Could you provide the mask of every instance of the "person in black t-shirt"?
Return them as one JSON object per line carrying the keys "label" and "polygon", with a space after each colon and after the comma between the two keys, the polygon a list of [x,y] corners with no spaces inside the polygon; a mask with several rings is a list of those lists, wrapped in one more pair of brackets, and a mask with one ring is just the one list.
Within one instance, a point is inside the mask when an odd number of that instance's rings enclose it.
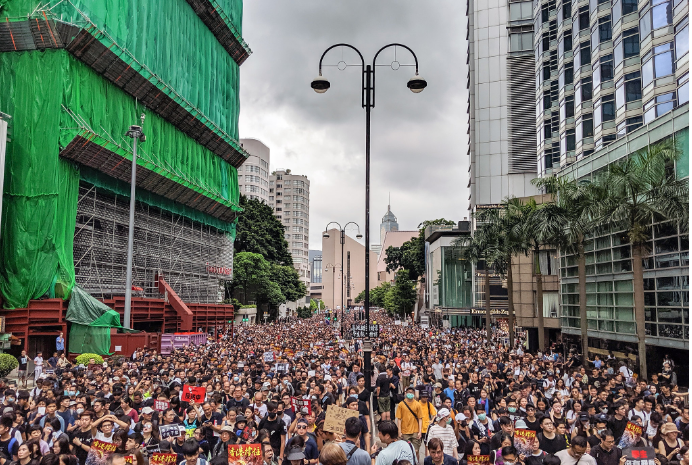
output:
{"label": "person in black t-shirt", "polygon": [[276,402],[271,401],[267,403],[268,414],[259,422],[258,430],[266,429],[269,433],[269,440],[275,455],[279,461],[282,461],[284,457],[284,448],[286,441],[287,430],[285,424],[282,419],[278,417],[277,410],[278,406]]}
{"label": "person in black t-shirt", "polygon": [[553,454],[563,450],[567,449],[567,444],[564,436],[557,434],[555,426],[552,419],[548,416],[545,416],[540,419],[541,432],[537,434],[537,438],[539,441],[540,449],[548,453]]}
{"label": "person in black t-shirt", "polygon": [[13,420],[8,416],[3,416],[0,420],[0,453],[9,459],[18,460],[17,453],[19,445],[19,441],[9,433],[12,431]]}
{"label": "person in black t-shirt", "polygon": [[91,427],[92,415],[90,412],[83,412],[77,421],[78,428],[73,431],[70,437],[71,441],[74,446],[75,454],[78,459],[80,464],[85,464],[93,439]]}
{"label": "person in black t-shirt", "polygon": [[388,366],[385,373],[380,373],[376,382],[376,390],[378,406],[381,413],[381,417],[382,421],[390,420],[391,401],[390,394],[392,388],[394,387],[392,383],[393,370],[391,366]]}

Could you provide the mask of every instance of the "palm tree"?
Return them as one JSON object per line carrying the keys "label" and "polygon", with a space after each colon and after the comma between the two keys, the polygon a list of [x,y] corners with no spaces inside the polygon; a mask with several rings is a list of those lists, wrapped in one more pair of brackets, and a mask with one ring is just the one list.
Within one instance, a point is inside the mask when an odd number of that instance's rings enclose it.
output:
{"label": "palm tree", "polygon": [[586,298],[586,265],[584,247],[585,236],[594,228],[597,208],[608,195],[599,183],[579,183],[565,178],[547,177],[533,180],[533,184],[542,188],[551,195],[553,200],[562,211],[566,218],[566,222],[562,231],[562,236],[558,241],[562,246],[562,250],[577,254],[579,288],[579,306],[582,352],[584,358],[588,360],[588,334]]}
{"label": "palm tree", "polygon": [[476,263],[483,261],[485,270],[484,275],[484,285],[486,316],[486,340],[489,345],[491,342],[491,319],[490,296],[490,257],[496,254],[498,229],[494,223],[485,223],[476,229],[473,236],[469,239],[465,237],[455,240],[453,246],[461,246],[461,258]]}
{"label": "palm tree", "polygon": [[516,227],[518,235],[523,238],[523,242],[527,245],[527,251],[533,251],[534,273],[536,281],[536,298],[538,325],[539,350],[543,352],[545,348],[545,335],[543,311],[543,288],[542,275],[540,267],[540,249],[546,246],[557,247],[562,246],[563,232],[567,219],[565,212],[554,202],[543,203],[539,205],[534,199],[530,199],[527,203],[522,206],[520,211],[522,218],[518,223]]}
{"label": "palm tree", "polygon": [[608,171],[597,183],[609,194],[600,205],[597,212],[598,218],[604,225],[613,225],[625,230],[632,247],[632,259],[635,317],[638,343],[639,369],[641,376],[647,377],[644,289],[643,272],[643,258],[646,253],[646,242],[649,238],[652,225],[656,222],[672,220],[680,224],[681,228],[687,229],[689,221],[689,185],[687,179],[676,179],[673,163],[681,157],[681,151],[671,138],[645,148],[610,166]]}
{"label": "palm tree", "polygon": [[523,204],[520,199],[513,197],[504,199],[500,209],[491,209],[481,210],[478,214],[478,220],[488,224],[493,224],[496,235],[496,243],[490,260],[493,264],[493,269],[507,279],[509,343],[510,348],[514,347],[514,324],[515,316],[513,294],[513,283],[512,260],[513,256],[526,252],[525,244],[516,233],[517,226],[522,219],[522,210]]}

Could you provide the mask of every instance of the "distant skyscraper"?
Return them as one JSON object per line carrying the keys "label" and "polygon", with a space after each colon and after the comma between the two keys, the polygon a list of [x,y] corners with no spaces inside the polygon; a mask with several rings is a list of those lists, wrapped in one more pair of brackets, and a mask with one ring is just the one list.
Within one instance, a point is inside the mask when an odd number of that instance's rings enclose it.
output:
{"label": "distant skyscraper", "polygon": [[290,169],[277,169],[269,176],[269,204],[274,210],[274,214],[283,224],[285,231],[285,236],[292,256],[294,267],[298,272],[301,280],[305,283],[306,289],[310,289],[311,274],[309,260],[309,202],[310,182],[305,175],[292,174]]}
{"label": "distant skyscraper", "polygon": [[384,244],[384,240],[387,232],[392,231],[399,231],[399,225],[396,217],[391,210],[390,205],[388,205],[388,209],[386,213],[383,217],[380,227],[380,245]]}

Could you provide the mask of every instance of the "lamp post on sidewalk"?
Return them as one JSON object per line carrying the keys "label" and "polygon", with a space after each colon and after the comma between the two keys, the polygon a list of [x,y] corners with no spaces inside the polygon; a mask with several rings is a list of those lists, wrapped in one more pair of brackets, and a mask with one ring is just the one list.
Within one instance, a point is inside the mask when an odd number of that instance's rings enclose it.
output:
{"label": "lamp post on sidewalk", "polygon": [[[363,56],[359,50],[353,46],[345,43],[340,43],[331,46],[324,51],[319,62],[319,76],[312,81],[311,86],[316,93],[325,93],[330,87],[330,82],[322,76],[322,62],[326,54],[334,48],[341,46],[354,50],[360,58],[361,63],[356,65],[362,68],[362,78],[361,105],[366,111],[366,149],[365,214],[365,291],[364,302],[366,323],[369,327],[370,322],[369,313],[369,268],[370,234],[370,120],[371,109],[375,107],[375,71],[377,58],[382,51],[390,47],[395,47],[395,59],[389,66],[395,70],[402,66],[414,66],[414,65],[401,65],[396,59],[396,47],[402,47],[410,52],[415,61],[415,75],[408,81],[407,86],[413,93],[420,93],[427,85],[427,81],[418,75],[418,61],[414,52],[407,45],[393,43],[380,48],[373,58],[372,65],[366,65]],[[366,385],[370,390],[371,382],[371,355],[372,345],[369,337],[364,342],[364,371]],[[344,61],[340,61],[337,67],[342,70],[349,66]]]}
{"label": "lamp post on sidewalk", "polygon": [[133,252],[134,230],[135,202],[136,180],[137,152],[137,143],[146,141],[145,135],[142,130],[146,114],[142,113],[140,118],[142,126],[132,125],[125,135],[133,139],[133,148],[131,174],[131,183],[130,204],[128,230],[128,237],[127,260],[124,318],[123,326],[131,330],[131,305],[132,283],[132,272]]}
{"label": "lamp post on sidewalk", "polygon": [[344,269],[344,257],[345,233],[345,228],[352,224],[358,227],[358,232],[356,236],[357,239],[360,239],[364,236],[360,233],[360,229],[358,224],[352,221],[345,224],[343,228],[341,226],[337,221],[333,221],[328,223],[323,234],[323,238],[329,238],[328,228],[331,224],[335,224],[339,226],[340,235],[341,253],[341,310],[340,333],[341,338],[344,338],[343,329],[344,307],[344,275],[343,277]]}

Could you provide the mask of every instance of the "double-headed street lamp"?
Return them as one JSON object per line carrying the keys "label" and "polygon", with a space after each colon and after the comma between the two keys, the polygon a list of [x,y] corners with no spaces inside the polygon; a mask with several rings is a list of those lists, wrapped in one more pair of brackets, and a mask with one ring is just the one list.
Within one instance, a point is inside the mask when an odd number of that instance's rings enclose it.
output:
{"label": "double-headed street lamp", "polygon": [[343,229],[337,221],[333,221],[328,223],[323,234],[323,238],[329,238],[328,228],[331,224],[335,224],[339,226],[340,235],[341,253],[341,310],[340,331],[340,335],[342,339],[344,337],[343,330],[344,306],[344,300],[343,296],[344,292],[344,278],[343,273],[344,265],[344,256],[345,232],[346,227],[352,224],[358,227],[358,232],[356,236],[357,239],[361,239],[363,237],[360,232],[359,225],[353,221],[346,223]]}
{"label": "double-headed street lamp", "polygon": [[[318,93],[324,93],[331,87],[328,80],[322,76],[322,62],[326,54],[334,48],[341,46],[347,47],[355,51],[360,58],[361,64],[355,66],[362,66],[362,80],[361,105],[366,111],[366,174],[365,197],[365,295],[364,302],[366,323],[368,328],[370,324],[369,311],[369,282],[370,222],[370,118],[371,109],[375,107],[375,70],[377,57],[382,51],[390,47],[403,47],[411,53],[415,62],[415,75],[408,81],[407,86],[413,93],[420,93],[427,85],[427,81],[418,75],[418,61],[414,52],[407,46],[395,43],[384,46],[374,56],[372,65],[366,65],[361,52],[352,45],[341,43],[330,46],[322,55],[319,62],[319,76],[311,82],[311,87]],[[364,342],[364,367],[366,386],[371,386],[371,357],[372,345],[368,336]],[[396,59],[396,54],[395,59],[389,66],[395,70],[402,66]],[[342,61],[338,65],[339,69],[345,69],[348,65]]]}

